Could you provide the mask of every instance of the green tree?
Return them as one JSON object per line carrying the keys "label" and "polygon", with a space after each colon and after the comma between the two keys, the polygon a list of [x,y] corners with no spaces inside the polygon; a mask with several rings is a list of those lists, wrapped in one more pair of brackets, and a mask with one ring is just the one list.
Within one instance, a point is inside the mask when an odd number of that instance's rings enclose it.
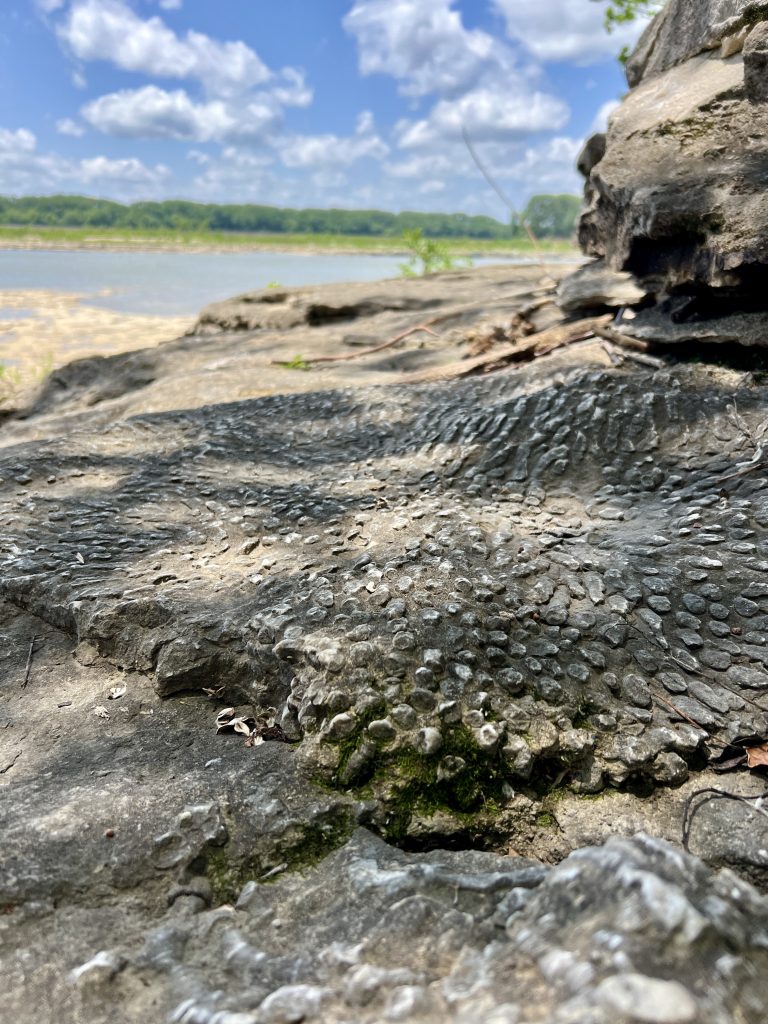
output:
{"label": "green tree", "polygon": [[610,0],[605,16],[605,23],[608,30],[612,31],[617,25],[633,21],[640,16],[657,13],[663,5],[664,0]]}
{"label": "green tree", "polygon": [[521,215],[517,217],[514,227],[527,225],[537,238],[568,238],[574,233],[582,202],[576,195],[562,194],[560,195],[536,195],[530,199]]}

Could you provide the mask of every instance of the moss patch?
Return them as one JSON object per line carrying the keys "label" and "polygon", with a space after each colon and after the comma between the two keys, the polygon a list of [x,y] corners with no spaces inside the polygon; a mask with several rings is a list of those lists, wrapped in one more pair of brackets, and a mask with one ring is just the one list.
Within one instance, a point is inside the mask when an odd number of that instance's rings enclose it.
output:
{"label": "moss patch", "polygon": [[267,850],[250,851],[236,834],[225,846],[211,847],[206,851],[205,872],[212,887],[214,899],[217,904],[234,901],[247,882],[260,880],[276,864],[287,863],[287,869],[274,877],[275,881],[285,873],[309,868],[340,847],[349,839],[356,825],[350,809],[338,806],[317,820],[275,838],[275,844]]}

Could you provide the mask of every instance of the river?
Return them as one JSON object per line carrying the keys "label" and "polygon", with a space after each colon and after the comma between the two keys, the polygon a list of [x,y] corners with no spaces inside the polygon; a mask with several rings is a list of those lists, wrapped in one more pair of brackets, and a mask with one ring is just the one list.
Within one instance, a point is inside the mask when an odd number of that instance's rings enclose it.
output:
{"label": "river", "polygon": [[[39,289],[60,293],[71,292],[85,296],[89,305],[125,313],[167,316],[192,316],[207,304],[243,292],[263,288],[274,282],[284,286],[372,280],[398,276],[403,258],[395,256],[272,252],[224,253],[163,253],[48,251],[15,251],[0,251],[0,291],[23,291]],[[534,259],[494,257],[474,260],[475,265],[498,263],[524,264],[538,261]],[[548,261],[555,262],[557,257],[546,257]]]}

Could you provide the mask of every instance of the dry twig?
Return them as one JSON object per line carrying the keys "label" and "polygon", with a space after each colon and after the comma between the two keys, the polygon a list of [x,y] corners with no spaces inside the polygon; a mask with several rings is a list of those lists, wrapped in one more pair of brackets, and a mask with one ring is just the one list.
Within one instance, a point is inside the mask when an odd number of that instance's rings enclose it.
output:
{"label": "dry twig", "polygon": [[497,348],[488,353],[433,369],[408,375],[401,380],[405,383],[422,383],[460,378],[483,372],[487,372],[510,362],[527,361],[550,353],[558,349],[594,336],[596,325],[605,323],[610,317],[597,317],[566,324],[561,324]]}
{"label": "dry twig", "polygon": [[31,640],[27,659],[24,679],[21,687],[25,689],[29,681],[35,644],[39,636],[35,635]]}

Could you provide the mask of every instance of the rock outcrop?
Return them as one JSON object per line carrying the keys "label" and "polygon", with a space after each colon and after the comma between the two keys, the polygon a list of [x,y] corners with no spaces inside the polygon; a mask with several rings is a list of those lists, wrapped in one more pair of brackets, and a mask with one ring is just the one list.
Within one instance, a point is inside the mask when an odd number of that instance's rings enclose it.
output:
{"label": "rock outcrop", "polygon": [[[585,151],[581,165],[587,176],[586,209],[578,233],[585,253],[604,260],[614,270],[632,273],[646,292],[662,296],[679,293],[704,297],[722,307],[722,312],[744,312],[759,316],[766,306],[765,287],[768,276],[768,203],[765,196],[768,171],[768,97],[766,82],[768,3],[745,0],[670,0],[662,14],[650,25],[629,64],[630,93],[612,116],[604,148],[600,138]],[[768,319],[763,315],[760,329],[753,331],[749,343],[768,344]]]}
{"label": "rock outcrop", "polygon": [[[378,284],[341,303],[347,319],[312,326],[307,308],[337,309],[340,291],[237,303],[300,319],[295,327],[233,324],[226,309],[205,316],[207,334],[64,372],[27,419],[6,422],[0,458],[0,715],[3,863],[0,873],[0,932],[9,1018],[20,1024],[132,1024],[137,1020],[216,1024],[401,1020],[415,1022],[755,1022],[765,1003],[766,898],[768,827],[754,801],[765,790],[759,777],[737,770],[727,785],[741,800],[703,805],[689,831],[691,857],[678,849],[684,805],[718,780],[714,763],[722,754],[740,768],[745,744],[768,736],[768,517],[764,451],[766,392],[759,379],[722,369],[613,365],[594,339],[506,372],[458,382],[310,390],[313,373],[302,373],[295,393],[223,402],[224,384],[248,368],[261,386],[274,351],[339,351],[346,331],[381,342],[434,316],[460,315],[463,332],[485,314],[550,318],[553,283],[507,267],[477,275],[474,302],[450,304],[471,287],[470,274],[410,284],[406,305]],[[175,384],[197,358],[197,405]],[[201,372],[217,351],[229,377]],[[402,372],[403,351],[386,354],[389,375]]]}

